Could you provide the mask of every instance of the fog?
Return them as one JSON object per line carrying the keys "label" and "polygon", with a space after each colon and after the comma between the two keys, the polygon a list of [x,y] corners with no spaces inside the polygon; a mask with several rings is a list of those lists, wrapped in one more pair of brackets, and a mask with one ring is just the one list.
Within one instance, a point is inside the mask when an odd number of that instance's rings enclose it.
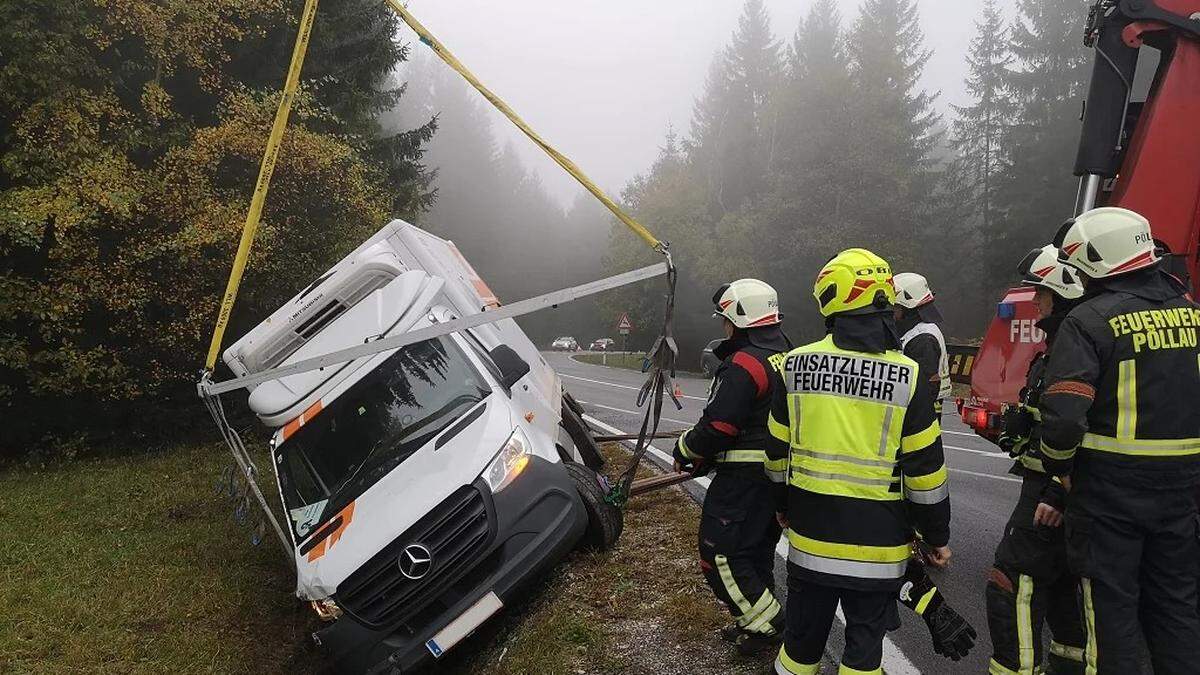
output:
{"label": "fog", "polygon": [[[1081,0],[807,0],[559,2],[524,0],[509,4],[412,0],[413,13],[486,84],[663,240],[670,242],[680,267],[678,336],[687,351],[709,340],[714,327],[705,320],[712,289],[731,279],[753,276],[770,282],[791,305],[798,336],[819,335],[823,324],[805,299],[821,263],[845,247],[867,246],[885,256],[897,270],[927,275],[948,319],[943,327],[952,338],[974,340],[983,333],[1001,291],[1015,282],[1013,267],[1031,248],[1045,243],[1073,205],[1072,159],[1078,137],[1078,112],[1090,57],[1079,39],[1088,6]],[[414,51],[396,76],[410,87],[388,123],[392,129],[412,128],[437,115],[439,126],[422,159],[435,175],[436,204],[418,217],[422,225],[457,242],[506,300],[521,298],[652,262],[645,246],[620,228],[609,238],[611,223],[576,183],[402,27]],[[659,294],[630,289],[524,322],[537,340],[574,332],[584,341],[610,332],[617,316],[626,311],[645,329],[658,324]]]}
{"label": "fog", "polygon": [[[714,55],[728,42],[744,5],[737,0],[523,0],[499,3],[482,0],[412,0],[408,6],[426,27],[537,130],[607,190],[615,193],[633,176],[647,169],[657,154],[669,127],[687,135],[694,105]],[[964,101],[965,55],[983,0],[922,0],[919,5],[927,45],[934,53],[925,69],[922,87],[942,93],[935,106],[943,112]],[[495,110],[487,113],[501,142],[510,140],[525,165],[536,172],[551,195],[565,207],[582,189]],[[765,0],[776,38],[786,44],[812,4],[811,0]],[[845,26],[857,15],[858,0],[837,0]],[[413,52],[426,51],[425,46],[413,40]]]}

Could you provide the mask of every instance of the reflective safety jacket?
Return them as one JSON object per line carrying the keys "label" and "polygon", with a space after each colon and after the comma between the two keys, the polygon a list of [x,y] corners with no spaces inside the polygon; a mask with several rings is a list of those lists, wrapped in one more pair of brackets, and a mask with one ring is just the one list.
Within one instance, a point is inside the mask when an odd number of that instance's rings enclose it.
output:
{"label": "reflective safety jacket", "polygon": [[1138,489],[1171,489],[1192,487],[1200,481],[1200,369],[1200,307],[1185,297],[1183,284],[1155,268],[1092,283],[1082,302],[1070,312],[1059,329],[1047,364],[1046,387],[1041,399],[1041,450],[1046,470],[1056,475],[1070,474],[1076,461],[1122,485]]}
{"label": "reflective safety jacket", "polygon": [[950,375],[948,353],[944,337],[940,328],[936,323],[926,322],[919,322],[902,334],[901,341],[903,353],[917,362],[921,369],[935,384],[937,401],[949,398],[952,392],[952,381]]}
{"label": "reflective safety jacket", "polygon": [[920,374],[918,364],[895,349],[872,353],[839,348],[831,335],[820,341],[793,350],[785,355],[768,422],[771,440],[767,447],[767,474],[778,485],[777,498],[789,521],[789,569],[818,583],[841,587],[880,590],[896,588],[906,569],[914,527],[931,546],[944,546],[949,540],[950,507],[939,422],[933,410],[934,385]]}
{"label": "reflective safety jacket", "polygon": [[780,355],[772,350],[754,345],[744,340],[727,340],[717,348],[718,356],[727,355],[714,374],[704,412],[696,425],[680,436],[675,451],[676,459],[713,463],[718,470],[749,468],[755,477],[761,477],[767,438],[767,418],[775,380],[771,374],[775,367],[770,361],[780,359]]}

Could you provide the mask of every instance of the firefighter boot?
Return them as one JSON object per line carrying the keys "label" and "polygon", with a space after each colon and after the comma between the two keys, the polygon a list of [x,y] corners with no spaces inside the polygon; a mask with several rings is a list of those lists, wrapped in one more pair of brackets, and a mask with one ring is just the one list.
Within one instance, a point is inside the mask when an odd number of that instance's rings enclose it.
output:
{"label": "firefighter boot", "polygon": [[785,619],[784,612],[780,612],[770,623],[770,632],[752,633],[747,632],[736,642],[739,653],[745,656],[753,656],[768,652],[774,653],[780,648],[783,638]]}

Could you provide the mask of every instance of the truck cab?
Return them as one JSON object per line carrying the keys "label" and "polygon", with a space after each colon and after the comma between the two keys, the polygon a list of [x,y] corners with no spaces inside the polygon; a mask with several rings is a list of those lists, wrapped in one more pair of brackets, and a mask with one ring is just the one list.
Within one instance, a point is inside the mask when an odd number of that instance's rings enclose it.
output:
{"label": "truck cab", "polygon": [[[514,320],[506,319],[323,368],[270,380],[251,389],[248,406],[271,431],[272,463],[293,549],[298,594],[328,623],[313,638],[330,652],[340,670],[350,672],[402,672],[447,651],[510,601],[519,589],[566,555],[584,537],[590,519],[579,490],[601,490],[600,478],[592,486],[580,485],[579,474],[599,467],[599,458],[580,442],[589,432],[565,400],[561,382]],[[399,220],[387,225],[225,351],[223,360],[239,377],[498,307],[499,301],[452,244]]]}

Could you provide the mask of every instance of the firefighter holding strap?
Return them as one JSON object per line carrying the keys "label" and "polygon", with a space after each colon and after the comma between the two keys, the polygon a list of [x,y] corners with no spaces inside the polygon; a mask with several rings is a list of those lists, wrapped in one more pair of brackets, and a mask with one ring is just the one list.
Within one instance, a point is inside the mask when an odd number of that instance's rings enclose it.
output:
{"label": "firefighter holding strap", "polygon": [[943,318],[934,301],[934,296],[925,277],[915,273],[899,273],[894,276],[896,295],[895,319],[903,353],[917,362],[924,375],[934,382],[937,392],[935,407],[937,414],[941,414],[943,400],[951,395],[952,383],[950,377],[948,354],[944,337],[940,327]]}
{"label": "firefighter holding strap", "polygon": [[1068,562],[1080,578],[1087,636],[1086,657],[1088,672],[1115,675],[1139,672],[1139,619],[1156,675],[1200,672],[1200,622],[1197,617],[1197,509],[1192,492],[1200,481],[1200,350],[1197,346],[1200,310],[1186,295],[1183,285],[1163,271],[1147,219],[1123,208],[1105,207],[1091,210],[1066,223],[1055,240],[1061,260],[1081,272],[1086,294],[1061,324],[1048,360],[1045,391],[1041,398],[1041,451],[1047,473],[1069,478],[1065,524]]}
{"label": "firefighter holding strap", "polygon": [[[1005,410],[1004,432],[998,443],[1017,459],[1009,473],[1022,477],[1022,490],[995,553],[994,568],[990,571],[986,591],[987,613],[993,648],[989,671],[993,675],[1031,675],[1041,671],[1043,644],[1041,629],[1043,622],[1049,625],[1053,637],[1048,653],[1051,674],[1083,673],[1084,633],[1076,592],[1078,580],[1068,569],[1062,519],[1066,493],[1061,480],[1045,473],[1038,444],[1039,399],[1042,394],[1047,352],[1041,352],[1031,361],[1020,404]],[[1052,350],[1057,329],[1084,291],[1073,270],[1057,260],[1057,247],[1050,245],[1032,251],[1018,266],[1024,283],[1034,286],[1039,319],[1036,325],[1046,333],[1047,350]]]}
{"label": "firefighter holding strap", "polygon": [[727,337],[713,352],[722,360],[711,383],[708,400],[699,422],[680,437],[674,453],[677,469],[701,474],[711,468],[715,472],[705,498],[699,532],[700,567],[707,582],[733,615],[736,622],[722,631],[724,639],[737,642],[739,651],[748,655],[778,646],[783,622],[783,608],[774,593],[774,549],[781,535],[763,466],[768,433],[766,424],[773,384],[771,360],[791,347],[780,327],[781,318],[775,289],[756,279],[741,279],[721,287],[713,298],[715,316],[720,317]]}
{"label": "firefighter holding strap", "polygon": [[[774,668],[778,674],[815,675],[839,602],[846,620],[846,644],[839,671],[844,674],[881,673],[882,645],[886,631],[898,624],[895,599],[908,568],[910,535],[914,525],[932,549],[932,563],[943,567],[949,560],[950,505],[939,425],[932,405],[937,392],[928,377],[923,377],[916,362],[902,354],[892,312],[895,295],[888,263],[865,249],[849,249],[832,258],[819,273],[813,291],[829,333],[823,340],[791,350],[785,357],[770,411],[766,467],[775,484],[775,504],[788,525],[788,604],[785,637]],[[939,599],[935,592],[925,604]]]}

